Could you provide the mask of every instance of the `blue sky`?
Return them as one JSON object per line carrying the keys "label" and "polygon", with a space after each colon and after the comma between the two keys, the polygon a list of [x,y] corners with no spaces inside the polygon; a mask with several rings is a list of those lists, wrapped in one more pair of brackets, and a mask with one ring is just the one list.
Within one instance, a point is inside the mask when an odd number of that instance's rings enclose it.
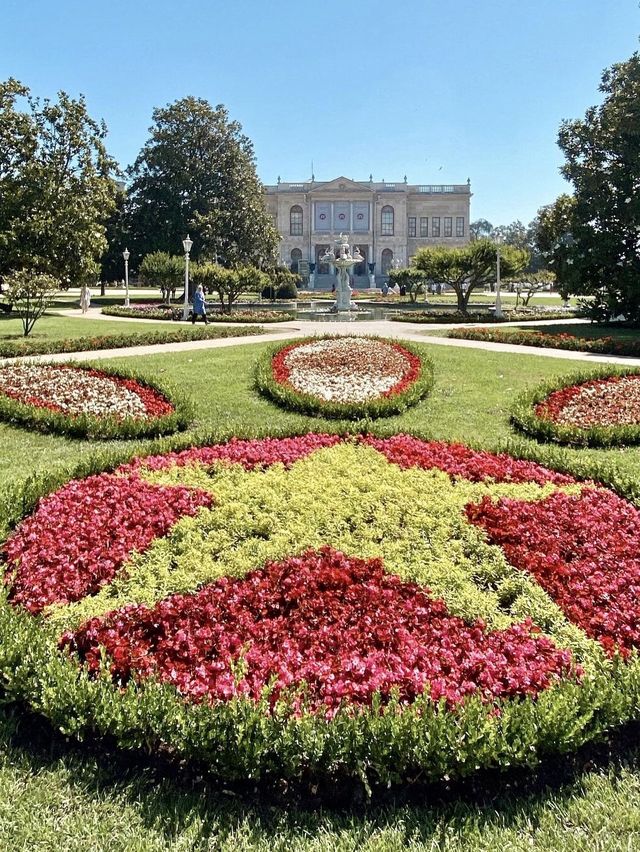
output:
{"label": "blue sky", "polygon": [[602,69],[637,50],[640,21],[639,0],[413,0],[304,3],[291,0],[186,0],[180,3],[165,0],[2,0],[0,23],[0,78],[17,77],[40,96],[54,96],[58,89],[86,95],[92,116],[104,118],[109,128],[108,148],[123,166],[132,162],[147,136],[153,108],[191,93],[225,105],[254,142],[259,176],[267,183],[309,179],[312,160],[317,181],[344,175],[355,179],[402,180],[405,173],[412,183],[472,183],[472,218],[486,217],[495,224],[531,219],[540,205],[551,202],[566,187],[557,170],[563,159],[555,141],[560,120],[582,116],[586,108],[600,99],[597,89]]}

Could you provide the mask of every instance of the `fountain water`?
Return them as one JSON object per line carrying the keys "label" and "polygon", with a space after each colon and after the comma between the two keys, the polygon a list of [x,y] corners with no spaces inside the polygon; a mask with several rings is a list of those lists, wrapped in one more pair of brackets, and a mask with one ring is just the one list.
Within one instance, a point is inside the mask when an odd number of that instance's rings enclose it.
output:
{"label": "fountain water", "polygon": [[338,270],[338,284],[334,308],[336,312],[357,311],[358,307],[351,299],[352,290],[349,283],[349,271],[355,264],[364,261],[356,245],[351,255],[348,237],[341,233],[339,238],[335,240],[336,250],[329,248],[320,261],[335,266]]}

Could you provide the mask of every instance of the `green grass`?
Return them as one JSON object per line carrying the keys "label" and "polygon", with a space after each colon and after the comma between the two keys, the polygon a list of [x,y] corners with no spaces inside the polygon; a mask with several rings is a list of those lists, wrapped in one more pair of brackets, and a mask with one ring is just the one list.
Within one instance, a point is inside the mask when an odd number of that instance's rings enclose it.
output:
{"label": "green grass", "polygon": [[[527,329],[538,331],[544,334],[570,334],[583,339],[590,339],[610,337],[616,340],[630,340],[637,341],[640,337],[640,329],[635,329],[622,326],[608,325],[602,325],[594,323],[578,323],[566,322],[545,327],[541,326]],[[506,333],[512,333],[519,328],[515,326],[505,327],[501,326],[500,330]]]}
{"label": "green grass", "polygon": [[[166,323],[161,323],[149,321],[144,323],[119,321],[98,320],[79,317],[77,318],[52,314],[47,314],[37,322],[28,340],[53,340],[91,336],[99,336],[109,334],[128,334],[145,333],[149,331],[165,331],[172,327]],[[19,341],[24,339],[23,334],[22,324],[19,318],[4,315],[0,315],[0,341]]]}
{"label": "green grass", "polygon": [[[521,784],[528,775],[492,779],[479,795],[441,801],[441,791],[432,792],[422,804],[392,804],[342,811],[320,806],[306,809],[248,794],[243,797],[201,780],[164,775],[143,760],[134,763],[115,753],[94,754],[67,743],[17,708],[0,709],[0,848],[4,850],[208,850],[325,850],[333,852],[369,850],[525,850],[640,850],[640,748],[634,735],[609,757],[604,747],[596,759],[583,758],[569,772],[566,759],[548,769],[545,784]],[[429,398],[401,416],[387,419],[380,427],[389,432],[415,428],[436,438],[466,441],[494,449],[513,435],[507,416],[513,395],[525,386],[575,369],[575,362],[538,357],[425,346],[436,365],[435,390]],[[135,358],[137,371],[176,383],[194,398],[198,415],[193,435],[210,430],[251,434],[267,423],[272,427],[340,430],[342,424],[286,413],[253,393],[252,367],[265,345],[251,345]],[[0,425],[0,483],[71,463],[92,452],[96,444],[31,433]],[[640,477],[640,449],[566,450],[569,459],[588,457],[609,461],[623,475]]]}

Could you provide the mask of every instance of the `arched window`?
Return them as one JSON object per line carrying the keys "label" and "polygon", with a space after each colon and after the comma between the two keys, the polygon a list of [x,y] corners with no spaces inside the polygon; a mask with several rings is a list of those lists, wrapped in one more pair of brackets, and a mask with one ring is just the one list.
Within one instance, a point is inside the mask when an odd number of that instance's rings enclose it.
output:
{"label": "arched window", "polygon": [[290,235],[295,236],[303,236],[303,209],[298,205],[293,205],[290,210]]}
{"label": "arched window", "polygon": [[298,273],[299,269],[298,263],[302,258],[302,252],[299,248],[294,248],[291,252],[291,261],[290,268],[292,273]]}
{"label": "arched window", "polygon": [[381,211],[381,236],[394,236],[394,208],[386,204]]}
{"label": "arched window", "polygon": [[385,249],[382,251],[381,264],[381,269],[382,275],[388,275],[392,265],[393,257],[393,251],[390,249]]}

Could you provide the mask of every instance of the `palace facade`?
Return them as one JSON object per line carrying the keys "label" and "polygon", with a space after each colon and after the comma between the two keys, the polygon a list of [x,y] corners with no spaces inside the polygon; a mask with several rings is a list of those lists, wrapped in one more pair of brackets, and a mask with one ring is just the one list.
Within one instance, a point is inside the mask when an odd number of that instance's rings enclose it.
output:
{"label": "palace facade", "polygon": [[396,183],[356,181],[341,177],[326,182],[284,183],[265,187],[267,207],[281,236],[280,260],[298,270],[317,287],[329,287],[333,279],[332,270],[319,261],[340,233],[349,234],[352,245],[357,245],[364,260],[353,269],[355,286],[369,286],[384,280],[391,268],[407,265],[420,247],[432,245],[463,245],[469,241],[470,198],[471,194],[470,181],[460,185],[409,185],[406,180]]}

